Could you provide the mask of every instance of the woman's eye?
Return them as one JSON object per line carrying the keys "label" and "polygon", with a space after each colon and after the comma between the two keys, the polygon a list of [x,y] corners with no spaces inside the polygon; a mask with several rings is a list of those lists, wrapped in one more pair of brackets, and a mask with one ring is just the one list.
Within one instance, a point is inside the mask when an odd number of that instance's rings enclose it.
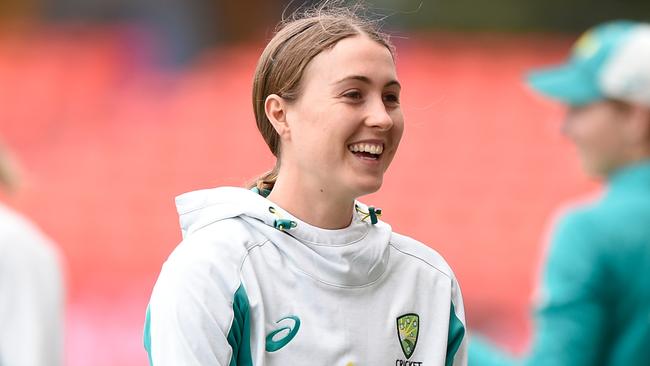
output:
{"label": "woman's eye", "polygon": [[391,94],[393,93],[384,95],[384,99],[386,103],[395,104],[399,104],[399,96],[396,94]]}
{"label": "woman's eye", "polygon": [[344,97],[357,100],[362,98],[362,94],[358,91],[350,91],[343,94]]}

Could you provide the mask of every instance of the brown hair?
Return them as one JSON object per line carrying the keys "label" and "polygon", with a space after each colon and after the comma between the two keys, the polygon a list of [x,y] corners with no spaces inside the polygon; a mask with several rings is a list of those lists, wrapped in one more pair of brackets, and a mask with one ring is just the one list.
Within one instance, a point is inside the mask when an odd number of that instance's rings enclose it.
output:
{"label": "brown hair", "polygon": [[271,190],[277,178],[280,164],[280,138],[265,114],[265,100],[270,94],[275,94],[288,101],[296,100],[300,92],[300,84],[305,68],[314,57],[323,51],[332,47],[342,39],[359,35],[364,35],[384,46],[394,55],[394,48],[387,34],[381,32],[378,23],[361,15],[364,8],[361,3],[346,7],[343,1],[325,1],[311,8],[294,12],[290,18],[284,20],[277,26],[275,34],[262,53],[258,62],[253,80],[252,101],[257,126],[262,136],[277,160],[274,168],[255,180],[249,187]]}
{"label": "brown hair", "polygon": [[14,191],[17,187],[19,182],[19,178],[15,161],[12,158],[7,150],[0,143],[0,188],[5,188],[9,192]]}

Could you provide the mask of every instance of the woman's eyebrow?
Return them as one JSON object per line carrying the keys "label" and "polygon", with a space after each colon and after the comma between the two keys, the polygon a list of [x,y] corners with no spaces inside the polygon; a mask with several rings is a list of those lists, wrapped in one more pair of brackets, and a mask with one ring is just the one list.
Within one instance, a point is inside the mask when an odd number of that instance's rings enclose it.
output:
{"label": "woman's eyebrow", "polygon": [[[355,80],[360,81],[367,84],[372,84],[372,81],[368,77],[361,75],[351,75],[346,77],[345,77],[333,83],[333,85],[335,85],[351,80]],[[384,87],[387,87],[395,85],[399,88],[401,89],[401,84],[396,80],[391,80],[384,85]]]}

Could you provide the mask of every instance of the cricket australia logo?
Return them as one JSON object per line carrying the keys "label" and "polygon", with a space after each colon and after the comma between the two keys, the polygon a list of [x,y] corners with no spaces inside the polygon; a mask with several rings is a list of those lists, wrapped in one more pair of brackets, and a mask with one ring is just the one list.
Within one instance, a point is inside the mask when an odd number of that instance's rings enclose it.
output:
{"label": "cricket australia logo", "polygon": [[409,359],[415,350],[417,343],[419,331],[419,316],[414,313],[408,313],[397,318],[397,330],[401,348],[406,358]]}

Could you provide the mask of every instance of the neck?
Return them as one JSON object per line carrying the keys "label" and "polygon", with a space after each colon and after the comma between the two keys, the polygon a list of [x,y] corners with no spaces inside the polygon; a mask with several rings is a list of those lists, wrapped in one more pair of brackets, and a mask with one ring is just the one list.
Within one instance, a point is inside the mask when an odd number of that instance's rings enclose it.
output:
{"label": "neck", "polygon": [[637,147],[628,149],[626,154],[620,163],[608,171],[606,175],[608,177],[617,171],[625,167],[639,163],[645,161],[650,160],[650,146],[639,146]]}
{"label": "neck", "polygon": [[284,174],[279,174],[278,178],[271,193],[267,198],[301,220],[311,225],[325,229],[339,229],[347,227],[351,224],[354,203],[354,199],[337,197],[336,193],[329,191],[326,187],[316,184],[310,184],[299,178],[292,178]]}

